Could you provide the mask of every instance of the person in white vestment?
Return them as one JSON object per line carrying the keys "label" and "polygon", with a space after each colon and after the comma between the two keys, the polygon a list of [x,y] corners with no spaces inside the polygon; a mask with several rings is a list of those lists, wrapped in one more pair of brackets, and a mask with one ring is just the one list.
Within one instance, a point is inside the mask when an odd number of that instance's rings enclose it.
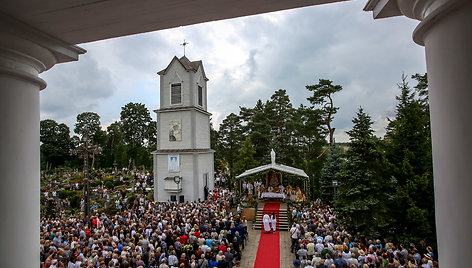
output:
{"label": "person in white vestment", "polygon": [[271,230],[271,219],[269,215],[268,214],[264,214],[263,218],[264,230],[266,232],[270,232]]}
{"label": "person in white vestment", "polygon": [[276,216],[274,212],[272,212],[271,221],[271,226],[274,233],[276,232],[276,228],[277,220]]}

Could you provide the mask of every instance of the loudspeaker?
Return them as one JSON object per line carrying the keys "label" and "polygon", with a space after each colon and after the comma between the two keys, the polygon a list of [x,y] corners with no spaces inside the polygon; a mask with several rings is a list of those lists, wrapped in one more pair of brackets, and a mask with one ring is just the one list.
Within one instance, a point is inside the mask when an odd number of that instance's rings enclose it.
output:
{"label": "loudspeaker", "polygon": [[179,203],[184,203],[185,201],[184,200],[184,196],[182,195],[180,196],[179,197]]}
{"label": "loudspeaker", "polygon": [[177,201],[176,195],[171,195],[170,200],[174,202]]}

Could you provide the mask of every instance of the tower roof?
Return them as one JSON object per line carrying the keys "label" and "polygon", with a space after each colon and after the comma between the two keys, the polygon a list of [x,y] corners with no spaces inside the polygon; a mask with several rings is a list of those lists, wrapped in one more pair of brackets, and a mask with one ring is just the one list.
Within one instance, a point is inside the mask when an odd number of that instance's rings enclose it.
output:
{"label": "tower roof", "polygon": [[187,72],[191,71],[195,73],[198,69],[200,66],[202,69],[202,73],[205,80],[208,81],[209,79],[207,78],[204,70],[203,65],[201,60],[197,61],[191,61],[186,57],[184,56],[180,58],[180,59],[175,56],[174,57],[167,67],[156,74],[161,75],[165,75],[172,65],[176,61],[180,63],[184,68]]}

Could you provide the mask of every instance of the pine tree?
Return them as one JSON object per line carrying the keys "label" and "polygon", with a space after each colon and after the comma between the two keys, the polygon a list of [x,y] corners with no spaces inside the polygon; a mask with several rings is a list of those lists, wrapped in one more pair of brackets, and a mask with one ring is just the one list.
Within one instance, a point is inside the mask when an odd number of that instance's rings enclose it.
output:
{"label": "pine tree", "polygon": [[386,227],[390,222],[388,211],[389,191],[392,182],[386,181],[383,175],[384,168],[381,154],[378,148],[378,139],[373,135],[372,122],[370,116],[365,113],[361,107],[357,113],[357,117],[353,119],[353,129],[347,132],[350,138],[350,147],[346,154],[346,162],[339,174],[340,182],[340,186],[335,199],[335,205],[340,217],[340,219],[349,232],[354,233],[359,233],[363,236],[370,237],[377,237],[382,233],[386,232]]}
{"label": "pine tree", "polygon": [[237,160],[234,165],[235,175],[238,175],[249,169],[253,168],[258,166],[259,164],[254,158],[256,151],[249,135],[242,144],[240,149],[239,150],[239,154]]}
{"label": "pine tree", "polygon": [[[265,114],[271,128],[271,137],[269,150],[272,149],[277,153],[277,158],[279,162],[288,165],[293,165],[294,161],[291,157],[291,152],[294,150],[291,142],[293,130],[290,127],[290,123],[293,119],[294,115],[294,110],[290,101],[290,99],[285,90],[279,89],[272,95],[270,100],[265,104]],[[266,155],[268,161],[269,154]]]}
{"label": "pine tree", "polygon": [[329,136],[329,141],[330,147],[334,142],[334,134],[335,128],[332,128],[331,124],[333,117],[336,113],[339,108],[334,106],[332,95],[333,94],[342,90],[342,86],[338,85],[333,85],[332,81],[324,79],[319,79],[319,84],[306,86],[308,90],[313,92],[313,95],[307,99],[312,105],[322,107],[318,109],[321,111],[324,120],[324,124],[328,130]]}
{"label": "pine tree", "polygon": [[240,146],[241,145],[242,133],[241,119],[233,113],[231,113],[223,120],[220,126],[218,134],[218,144],[220,145],[221,155],[228,164],[229,169],[232,177],[235,175],[234,170],[234,164],[236,161]]}
{"label": "pine tree", "polygon": [[402,76],[402,83],[398,85],[401,92],[397,99],[396,114],[394,119],[389,121],[385,142],[386,155],[389,165],[388,171],[398,182],[396,189],[395,202],[393,208],[393,212],[395,216],[394,231],[398,240],[415,242],[424,239],[431,243],[435,243],[434,193],[432,170],[432,152],[430,132],[429,108],[427,94],[427,82],[426,75],[417,75],[411,76],[419,82],[415,87],[415,92],[411,89],[406,81],[406,76]]}
{"label": "pine tree", "polygon": [[270,151],[271,131],[271,127],[270,123],[266,114],[266,110],[265,105],[261,100],[258,100],[254,108],[250,108],[240,107],[240,117],[243,123],[242,126],[242,132],[244,136],[250,135],[253,143],[258,145],[255,147],[256,153],[254,157],[257,162],[262,163],[268,163],[268,156]]}
{"label": "pine tree", "polygon": [[343,151],[341,147],[335,144],[330,148],[329,154],[323,167],[322,174],[320,181],[321,187],[321,198],[324,202],[332,204],[334,200],[334,194],[336,190],[337,184],[335,187],[332,182],[339,182],[338,177],[344,162],[343,157]]}

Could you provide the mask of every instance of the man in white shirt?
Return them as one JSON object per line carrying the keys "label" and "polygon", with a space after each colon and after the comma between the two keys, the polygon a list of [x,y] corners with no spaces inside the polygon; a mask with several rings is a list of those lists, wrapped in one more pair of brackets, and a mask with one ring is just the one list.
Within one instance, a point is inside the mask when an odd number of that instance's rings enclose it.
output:
{"label": "man in white shirt", "polygon": [[293,253],[295,249],[296,250],[299,237],[299,233],[300,233],[299,229],[296,227],[296,223],[293,223],[293,224],[290,230],[290,235],[292,243],[291,244],[291,252]]}

